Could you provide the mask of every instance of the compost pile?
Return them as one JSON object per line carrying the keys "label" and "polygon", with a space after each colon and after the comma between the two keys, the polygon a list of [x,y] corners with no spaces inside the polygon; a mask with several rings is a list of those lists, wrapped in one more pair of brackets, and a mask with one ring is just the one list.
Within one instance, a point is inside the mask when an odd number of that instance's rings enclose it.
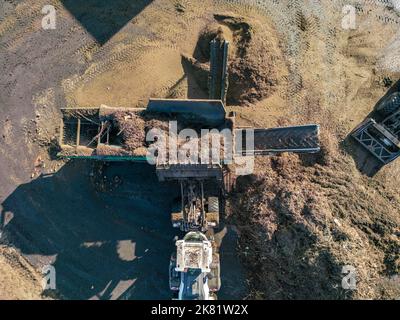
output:
{"label": "compost pile", "polygon": [[151,118],[149,115],[145,116],[137,112],[120,110],[109,112],[106,118],[112,125],[115,129],[114,136],[115,141],[110,143],[110,145],[101,145],[97,147],[96,152],[99,155],[108,155],[112,156],[119,155],[125,155],[146,156],[147,150],[146,135],[150,130],[155,129],[165,132],[168,128],[168,122],[164,119]]}
{"label": "compost pile", "polygon": [[194,58],[183,54],[183,62],[191,66],[193,75],[196,79],[198,84],[203,90],[207,91],[207,85],[209,69],[210,51],[210,41],[215,38],[222,38],[228,41],[230,45],[228,70],[229,78],[229,85],[227,95],[227,103],[234,105],[247,105],[261,100],[269,96],[275,91],[278,84],[278,67],[281,63],[282,57],[276,38],[265,38],[265,34],[274,34],[275,32],[270,25],[266,23],[262,25],[256,20],[251,22],[244,17],[227,14],[214,14],[214,23],[209,24],[201,31],[194,55]]}
{"label": "compost pile", "polygon": [[218,22],[228,26],[233,33],[233,51],[228,68],[229,78],[229,86],[227,94],[227,103],[244,105],[257,102],[271,95],[276,89],[278,83],[277,78],[277,70],[278,61],[282,59],[281,54],[273,39],[265,38],[263,33],[274,34],[274,30],[266,30],[269,26],[260,26],[256,23],[252,23],[244,18],[231,15],[219,15],[214,16]]}
{"label": "compost pile", "polygon": [[[366,299],[387,298],[398,298],[400,294],[398,274],[400,270],[400,201],[398,193],[380,184],[377,192],[372,190],[375,186],[357,171],[347,156],[337,154],[334,150],[325,150],[322,157],[311,166],[308,158],[290,154],[264,159],[257,164],[257,174],[239,179],[236,193],[232,195],[230,202],[233,208],[233,218],[240,231],[241,255],[249,271],[252,298],[283,299],[311,299],[317,297],[323,299],[331,299],[362,298]],[[355,266],[357,274],[357,290],[353,291],[342,289],[342,268],[347,265]]]}
{"label": "compost pile", "polygon": [[113,122],[118,131],[117,135],[121,135],[123,141],[123,145],[125,149],[129,151],[133,151],[140,147],[144,146],[145,140],[145,122],[143,118],[132,112],[117,111],[113,115]]}

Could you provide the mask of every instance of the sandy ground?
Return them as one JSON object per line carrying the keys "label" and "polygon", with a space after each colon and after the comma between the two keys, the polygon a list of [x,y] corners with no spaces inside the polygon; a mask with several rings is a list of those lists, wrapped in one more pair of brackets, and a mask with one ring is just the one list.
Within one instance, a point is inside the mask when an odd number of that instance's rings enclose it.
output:
{"label": "sandy ground", "polygon": [[[1,110],[3,123],[0,139],[0,191],[3,242],[14,246],[36,266],[52,263],[59,272],[58,292],[64,298],[169,298],[166,267],[175,234],[169,223],[168,206],[175,195],[173,187],[161,186],[155,189],[156,181],[151,169],[125,164],[110,167],[110,180],[117,174],[125,182],[113,191],[99,192],[91,179],[92,164],[77,162],[65,163],[53,158],[54,139],[58,135],[59,107],[106,105],[122,107],[143,106],[149,97],[204,98],[206,94],[194,71],[183,64],[182,53],[198,59],[199,37],[207,25],[223,25],[234,45],[230,56],[236,77],[230,86],[244,94],[231,98],[228,109],[237,111],[240,124],[262,127],[291,124],[320,123],[325,148],[331,152],[327,163],[306,159],[299,166],[297,159],[282,166],[291,173],[285,179],[294,185],[301,180],[318,181],[303,186],[321,194],[331,219],[345,219],[345,225],[357,224],[370,211],[369,220],[374,218],[375,202],[383,207],[377,211],[382,221],[392,221],[384,232],[383,241],[375,249],[373,228],[369,236],[361,235],[363,246],[373,245],[372,250],[356,250],[355,256],[374,252],[375,274],[385,280],[384,259],[389,247],[393,245],[391,275],[398,273],[398,223],[399,201],[396,189],[400,179],[400,161],[387,166],[369,178],[361,174],[358,169],[371,171],[364,152],[355,146],[346,136],[369,114],[380,99],[398,79],[399,17],[395,7],[379,1],[350,1],[357,8],[356,30],[342,29],[343,8],[349,1],[247,1],[211,1],[171,0],[137,1],[129,6],[122,0],[108,4],[108,11],[94,8],[93,1],[82,2],[38,0],[6,2],[0,17]],[[242,256],[243,267],[236,258],[246,247],[259,248],[265,235],[265,228],[253,236],[248,230],[261,225],[252,216],[252,206],[244,215],[228,217],[229,230],[225,245],[226,259],[221,255],[223,283],[221,298],[242,298],[248,295],[247,278],[251,289],[260,291],[260,297],[283,298],[298,297],[292,291],[297,287],[280,285],[279,272],[265,264],[267,279],[286,294],[274,295],[267,286],[255,286],[261,274],[251,259]],[[42,5],[50,3],[57,8],[57,29],[44,31],[40,27]],[[239,50],[246,36],[245,25],[251,26],[252,40],[246,44],[249,56]],[[358,298],[382,297],[367,288],[372,284],[368,281]],[[360,189],[354,198],[347,196],[346,189],[355,186]],[[243,74],[249,74],[244,80],[257,88],[255,93],[241,83]],[[241,21],[239,30],[232,27],[232,19]],[[238,252],[234,229],[240,232]],[[266,257],[256,251],[251,253],[259,260]],[[255,174],[269,172],[268,164]],[[221,21],[215,14],[232,17]],[[283,185],[281,191],[285,192],[294,186]],[[283,179],[271,171],[271,179]],[[366,195],[362,202],[357,201],[360,194]],[[367,276],[371,269],[362,267]],[[102,25],[109,18],[115,22]],[[327,298],[344,296],[326,294]],[[84,15],[85,10],[91,12],[92,16]],[[354,181],[349,187],[344,181]]]}
{"label": "sandy ground", "polygon": [[42,294],[41,278],[37,271],[13,249],[1,246],[0,249],[0,300],[34,300],[42,298],[41,292]]}

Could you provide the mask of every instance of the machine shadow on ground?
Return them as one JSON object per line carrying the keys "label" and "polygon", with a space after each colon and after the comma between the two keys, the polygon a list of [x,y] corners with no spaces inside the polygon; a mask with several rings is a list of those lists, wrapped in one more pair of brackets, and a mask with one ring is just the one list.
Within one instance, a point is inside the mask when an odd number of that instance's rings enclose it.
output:
{"label": "machine shadow on ground", "polygon": [[146,164],[118,163],[113,164],[104,173],[108,180],[118,176],[121,181],[119,187],[108,192],[97,191],[90,178],[93,163],[75,160],[68,163],[55,174],[38,178],[29,183],[20,186],[2,203],[4,220],[3,237],[24,254],[33,263],[38,266],[52,262],[56,270],[57,291],[61,297],[68,299],[115,299],[119,298],[140,299],[170,299],[168,283],[168,266],[170,255],[174,247],[173,239],[175,234],[169,219],[169,207],[174,195],[178,190],[172,185],[158,183],[153,168]]}
{"label": "machine shadow on ground", "polygon": [[[154,168],[145,163],[116,162],[106,165],[102,172],[100,185],[93,178],[95,171],[94,162],[82,160],[72,160],[66,164],[55,174],[41,176],[27,184],[20,185],[2,204],[2,235],[1,242],[13,245],[34,265],[40,267],[50,264],[54,266],[56,271],[57,296],[66,299],[171,299],[168,278],[168,266],[171,253],[175,250],[174,239],[180,232],[171,226],[170,212],[174,199],[181,193],[177,183],[160,183],[157,179]],[[246,293],[240,292],[240,296],[229,288],[236,283],[243,276],[240,269],[228,266],[222,273],[225,277],[220,298],[235,299],[243,298]],[[222,247],[231,262],[235,257],[237,262],[235,240],[226,244],[224,239]]]}
{"label": "machine shadow on ground", "polygon": [[175,86],[177,87],[181,84],[183,80],[187,79],[187,89],[186,96],[190,99],[209,99],[209,80],[210,72],[209,67],[205,66],[210,64],[210,43],[213,39],[212,35],[207,38],[200,36],[197,42],[194,50],[191,56],[182,55],[181,62],[184,73],[184,77],[178,80],[178,81],[171,91],[173,92]]}
{"label": "machine shadow on ground", "polygon": [[152,2],[152,0],[137,0],[133,1],[129,0],[61,0],[64,6],[75,18],[95,39],[100,45],[103,45]]}
{"label": "machine shadow on ground", "polygon": [[[383,168],[384,164],[377,159],[369,152],[362,146],[357,143],[352,137],[351,133],[341,142],[340,147],[352,156],[356,164],[358,170],[362,173],[370,177],[374,176]],[[370,112],[365,118],[362,122],[369,118],[379,121],[383,120],[382,116],[376,111],[377,106],[382,102],[387,99],[390,95],[396,92],[400,92],[400,79],[396,83],[391,86],[385,94],[375,105]],[[357,128],[359,124],[352,130],[352,132]]]}

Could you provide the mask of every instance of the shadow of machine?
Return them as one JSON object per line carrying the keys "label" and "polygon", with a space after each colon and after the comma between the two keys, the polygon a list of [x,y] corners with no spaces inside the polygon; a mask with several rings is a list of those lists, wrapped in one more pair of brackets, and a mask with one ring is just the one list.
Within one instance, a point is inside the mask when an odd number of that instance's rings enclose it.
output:
{"label": "shadow of machine", "polygon": [[159,185],[153,167],[143,163],[119,162],[111,165],[81,160],[71,160],[55,174],[41,176],[27,184],[20,185],[2,204],[2,242],[10,243],[15,247],[36,266],[53,265],[56,272],[56,291],[62,299],[168,299],[170,294],[166,269],[173,246],[174,231],[170,228],[170,221],[167,213],[174,197],[178,192],[178,185],[167,183]]}
{"label": "shadow of machine", "polygon": [[369,114],[365,120],[352,131],[348,138],[352,138],[358,144],[354,152],[350,152],[355,160],[360,171],[370,176],[374,175],[384,166],[397,159],[400,155],[400,81],[399,79],[378,102],[375,106],[373,111]]}
{"label": "shadow of machine", "polygon": [[153,1],[151,0],[137,0],[133,1],[129,0],[61,0],[64,6],[94,38],[100,45],[103,45],[146,7]]}
{"label": "shadow of machine", "polygon": [[229,83],[228,76],[228,63],[229,41],[224,40],[222,30],[215,34],[201,35],[197,43],[192,56],[182,55],[182,66],[188,82],[188,88],[187,97],[190,99],[201,99],[220,100],[226,105],[227,92]]}
{"label": "shadow of machine", "polygon": [[[73,158],[55,173],[42,175],[28,183],[18,186],[1,204],[0,221],[1,243],[15,247],[37,268],[51,264],[56,270],[56,297],[64,299],[132,299],[136,300],[159,299],[171,299],[171,293],[168,284],[168,267],[176,233],[172,228],[169,213],[180,190],[179,185],[173,182],[159,183],[154,167],[142,162],[121,161],[115,162],[89,161]],[[246,294],[246,290],[240,283],[243,274],[235,254],[235,239],[230,231],[222,241],[221,256],[224,262],[227,255],[230,265],[224,264],[223,269],[230,270],[222,276],[225,285],[220,292],[220,297],[226,299],[242,299]],[[48,293],[54,296],[54,292],[50,289]]]}

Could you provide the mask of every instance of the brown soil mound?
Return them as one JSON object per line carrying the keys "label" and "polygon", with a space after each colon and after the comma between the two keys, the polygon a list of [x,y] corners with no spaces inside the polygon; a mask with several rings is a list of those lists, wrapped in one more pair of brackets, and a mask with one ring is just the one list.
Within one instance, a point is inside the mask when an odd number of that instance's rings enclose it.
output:
{"label": "brown soil mound", "polygon": [[[215,14],[214,18],[216,22],[206,26],[199,35],[199,39],[194,52],[194,58],[183,56],[184,62],[192,67],[192,71],[198,83],[203,90],[207,90],[207,75],[209,70],[210,50],[210,44],[211,40],[217,37],[224,37],[230,44],[228,73],[229,71],[229,86],[227,94],[227,103],[235,105],[254,103],[268,97],[274,92],[278,82],[277,70],[282,64],[280,51],[276,33],[271,27],[261,27],[260,23],[255,19],[251,22],[242,17],[225,14]],[[264,37],[267,32],[268,37]]]}
{"label": "brown soil mound", "polygon": [[[257,20],[250,22],[244,18],[230,15],[215,15],[215,19],[220,23],[229,27],[233,35],[233,55],[230,59],[229,68],[229,86],[227,96],[227,102],[231,104],[244,104],[257,102],[271,95],[275,90],[277,83],[277,69],[279,65],[278,60],[280,53],[275,42],[276,33],[273,29],[267,30],[259,27]],[[264,32],[268,32],[268,37],[265,36]]]}
{"label": "brown soil mound", "polygon": [[42,299],[41,277],[33,267],[13,249],[5,246],[0,246],[0,300],[12,300],[17,299],[26,300],[28,299],[33,300]]}
{"label": "brown soil mound", "polygon": [[235,44],[233,40],[233,33],[229,27],[221,24],[215,21],[213,23],[206,25],[202,31],[200,32],[198,40],[193,56],[202,63],[210,62],[210,45],[211,41],[217,37],[222,37],[230,43],[230,48],[229,53],[231,57],[235,52],[234,46]]}
{"label": "brown soil mound", "polygon": [[[377,188],[376,181],[372,181],[357,172],[348,157],[338,154],[333,150],[327,150],[321,160],[325,165],[316,164],[312,166],[302,163],[302,158],[296,155],[284,155],[263,160],[258,165],[258,173],[253,176],[239,179],[237,192],[231,197],[235,219],[241,235],[240,242],[243,259],[249,270],[253,298],[284,299],[305,299],[388,298],[398,298],[400,294],[400,283],[396,276],[400,270],[400,215],[399,195],[381,185]],[[342,289],[342,267],[348,265],[355,266],[357,274],[357,289],[353,291]]]}

